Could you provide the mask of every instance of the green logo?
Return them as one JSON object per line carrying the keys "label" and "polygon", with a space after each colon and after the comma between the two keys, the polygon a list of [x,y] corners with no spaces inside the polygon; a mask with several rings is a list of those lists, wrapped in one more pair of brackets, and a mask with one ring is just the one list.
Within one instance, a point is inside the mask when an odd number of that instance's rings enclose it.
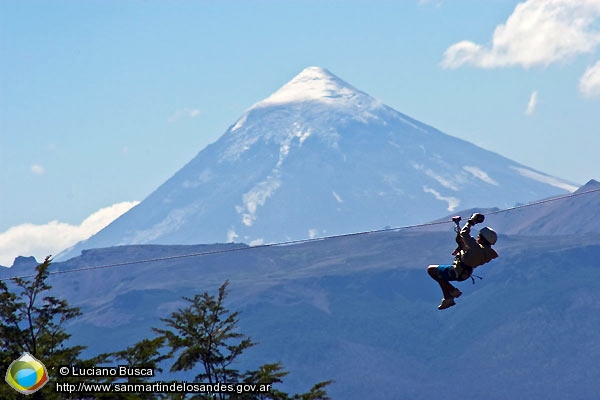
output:
{"label": "green logo", "polygon": [[6,381],[12,388],[21,393],[27,395],[34,393],[45,385],[48,381],[48,375],[45,366],[38,360],[26,352],[18,359],[13,362],[9,367],[6,374]]}

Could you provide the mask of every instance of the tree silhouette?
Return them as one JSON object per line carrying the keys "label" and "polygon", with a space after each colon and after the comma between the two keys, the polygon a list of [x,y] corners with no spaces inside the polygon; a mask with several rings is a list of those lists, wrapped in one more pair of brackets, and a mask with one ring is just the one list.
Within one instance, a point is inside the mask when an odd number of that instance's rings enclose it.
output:
{"label": "tree silhouette", "polygon": [[[48,372],[50,380],[44,387],[33,394],[30,398],[37,399],[58,399],[63,398],[60,393],[56,393],[54,386],[55,376],[52,372],[52,368],[59,365],[84,364],[94,362],[80,360],[79,355],[85,346],[66,346],[66,341],[72,336],[63,328],[66,322],[82,314],[78,307],[70,307],[66,301],[47,294],[51,287],[46,281],[51,260],[49,255],[44,261],[36,267],[36,275],[31,279],[19,277],[11,279],[17,292],[12,292],[4,281],[0,281],[0,367],[1,371],[7,371],[10,364],[26,352],[44,363]],[[0,398],[9,400],[23,397],[7,385],[0,385]]]}

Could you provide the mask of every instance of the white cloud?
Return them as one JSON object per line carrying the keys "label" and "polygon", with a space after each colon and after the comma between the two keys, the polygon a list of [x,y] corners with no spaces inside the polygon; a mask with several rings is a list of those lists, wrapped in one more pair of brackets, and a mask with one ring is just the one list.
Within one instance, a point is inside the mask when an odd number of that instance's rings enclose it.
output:
{"label": "white cloud", "polygon": [[342,202],[343,204],[343,199],[334,191],[332,193],[337,202],[341,204]]}
{"label": "white cloud", "polygon": [[579,89],[585,96],[589,97],[600,96],[600,60],[592,66],[587,68],[584,74],[581,78],[579,82]]}
{"label": "white cloud", "polygon": [[31,167],[31,172],[36,175],[42,175],[46,172],[45,171],[44,167],[38,164],[33,164]]}
{"label": "white cloud", "polygon": [[38,261],[43,259],[48,255],[55,255],[80,241],[88,238],[106,226],[118,217],[140,202],[135,201],[118,203],[95,212],[88,217],[79,225],[74,225],[57,221],[52,221],[44,225],[24,224],[13,227],[0,234],[0,265],[11,266],[15,258],[20,255],[25,256],[35,256]]}
{"label": "white cloud", "polygon": [[265,243],[263,238],[253,239],[249,244],[249,246],[261,246]]}
{"label": "white cloud", "polygon": [[498,25],[494,31],[491,46],[487,47],[468,41],[462,41],[449,47],[444,54],[442,66],[446,68],[456,68],[468,64],[483,68],[491,68],[517,65],[527,68],[538,65],[543,66],[568,59],[579,54],[592,52],[596,46],[600,44],[600,34],[597,23],[600,18],[600,0],[528,0],[517,5],[505,24]]}
{"label": "white cloud", "polygon": [[526,115],[530,116],[534,113],[538,103],[538,93],[537,91],[533,91],[528,102],[525,112]]}
{"label": "white cloud", "polygon": [[235,232],[233,228],[227,232],[227,243],[231,243],[235,241],[235,239],[239,237],[239,235]]}
{"label": "white cloud", "polygon": [[169,119],[169,123],[173,123],[182,119],[187,118],[194,118],[198,117],[201,113],[201,109],[197,109],[183,108],[185,109],[177,110]]}

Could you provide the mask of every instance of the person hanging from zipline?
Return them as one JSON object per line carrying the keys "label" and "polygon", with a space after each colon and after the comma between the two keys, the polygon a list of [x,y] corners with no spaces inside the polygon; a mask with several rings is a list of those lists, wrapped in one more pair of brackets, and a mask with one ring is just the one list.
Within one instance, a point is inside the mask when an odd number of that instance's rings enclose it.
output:
{"label": "person hanging from zipline", "polygon": [[491,227],[485,227],[480,230],[477,239],[473,238],[470,233],[471,227],[478,223],[483,222],[485,218],[483,214],[475,213],[468,220],[464,227],[461,230],[459,224],[461,217],[455,217],[451,218],[456,225],[455,230],[457,232],[456,241],[459,247],[452,253],[455,257],[454,263],[449,265],[429,265],[427,269],[428,274],[439,284],[444,296],[441,303],[437,309],[442,310],[453,306],[456,304],[454,300],[461,296],[462,292],[452,285],[449,281],[463,281],[472,276],[473,269],[490,261],[498,257],[497,253],[491,246],[495,244],[497,240],[497,234]]}

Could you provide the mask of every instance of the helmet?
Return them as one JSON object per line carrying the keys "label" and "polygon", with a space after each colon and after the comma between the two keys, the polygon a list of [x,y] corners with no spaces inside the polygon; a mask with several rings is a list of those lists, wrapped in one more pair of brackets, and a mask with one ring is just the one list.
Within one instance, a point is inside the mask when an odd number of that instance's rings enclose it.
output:
{"label": "helmet", "polygon": [[489,227],[485,227],[480,230],[479,234],[488,242],[492,245],[496,244],[497,239],[497,235],[495,231],[491,228]]}

